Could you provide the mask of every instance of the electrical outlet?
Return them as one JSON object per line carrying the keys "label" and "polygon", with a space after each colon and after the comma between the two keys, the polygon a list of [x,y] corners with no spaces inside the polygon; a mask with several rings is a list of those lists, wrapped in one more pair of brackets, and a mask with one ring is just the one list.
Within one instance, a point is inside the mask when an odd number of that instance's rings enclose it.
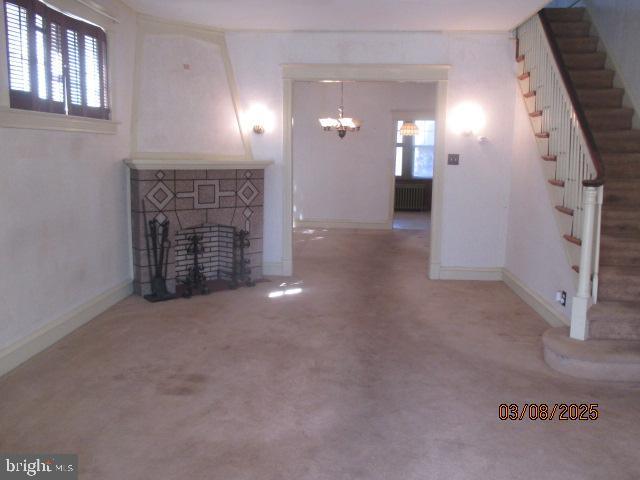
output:
{"label": "electrical outlet", "polygon": [[449,154],[448,157],[448,165],[452,165],[456,166],[459,165],[460,159],[460,155],[458,154]]}
{"label": "electrical outlet", "polygon": [[560,305],[565,306],[566,306],[567,300],[567,292],[565,291],[557,291],[556,294],[556,300]]}

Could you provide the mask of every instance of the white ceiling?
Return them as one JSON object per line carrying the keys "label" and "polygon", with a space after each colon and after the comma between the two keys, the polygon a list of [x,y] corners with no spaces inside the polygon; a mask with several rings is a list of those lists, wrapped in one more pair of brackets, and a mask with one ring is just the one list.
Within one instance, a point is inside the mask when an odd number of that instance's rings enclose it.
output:
{"label": "white ceiling", "polygon": [[227,29],[250,30],[375,31],[440,31],[444,30],[505,31],[512,28],[546,4],[549,0],[178,0],[124,0],[133,8],[143,13],[169,19]]}

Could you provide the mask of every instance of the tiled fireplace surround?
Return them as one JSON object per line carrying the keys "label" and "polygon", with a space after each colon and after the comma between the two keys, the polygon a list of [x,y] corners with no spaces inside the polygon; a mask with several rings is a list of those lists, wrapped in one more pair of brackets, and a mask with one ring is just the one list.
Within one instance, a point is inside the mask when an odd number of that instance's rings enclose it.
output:
{"label": "tiled fireplace surround", "polygon": [[251,263],[252,279],[259,279],[262,275],[264,169],[201,169],[197,170],[145,169],[131,168],[131,204],[134,275],[134,291],[141,296],[150,293],[150,273],[145,236],[145,222],[155,218],[161,221],[168,218],[170,223],[169,239],[172,245],[169,251],[167,275],[167,285],[170,291],[175,291],[176,284],[175,257],[175,235],[181,230],[204,225],[231,225],[249,231],[251,245],[247,251]]}

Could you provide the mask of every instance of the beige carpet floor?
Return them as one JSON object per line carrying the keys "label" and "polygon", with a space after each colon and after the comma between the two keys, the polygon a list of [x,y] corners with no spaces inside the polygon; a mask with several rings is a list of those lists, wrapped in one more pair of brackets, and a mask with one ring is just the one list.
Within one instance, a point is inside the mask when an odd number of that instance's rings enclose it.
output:
{"label": "beige carpet floor", "polygon": [[[309,231],[295,235],[295,279],[276,280],[248,289],[154,305],[132,296],[0,380],[0,452],[79,453],[82,479],[349,480],[500,479],[635,479],[640,478],[640,386],[587,382],[551,372],[541,357],[541,335],[548,325],[501,283],[433,282],[426,279],[426,232],[404,231],[377,232]],[[594,422],[525,421],[505,422],[498,419],[498,405],[504,402],[599,403],[600,419]]]}

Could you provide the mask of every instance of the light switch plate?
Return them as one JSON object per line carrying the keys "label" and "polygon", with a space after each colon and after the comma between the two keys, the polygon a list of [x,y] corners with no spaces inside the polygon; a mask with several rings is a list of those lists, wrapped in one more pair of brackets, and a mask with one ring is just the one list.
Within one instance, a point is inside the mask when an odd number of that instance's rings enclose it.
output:
{"label": "light switch plate", "polygon": [[449,154],[448,157],[448,165],[455,165],[455,166],[459,165],[460,159],[460,155],[458,154]]}

